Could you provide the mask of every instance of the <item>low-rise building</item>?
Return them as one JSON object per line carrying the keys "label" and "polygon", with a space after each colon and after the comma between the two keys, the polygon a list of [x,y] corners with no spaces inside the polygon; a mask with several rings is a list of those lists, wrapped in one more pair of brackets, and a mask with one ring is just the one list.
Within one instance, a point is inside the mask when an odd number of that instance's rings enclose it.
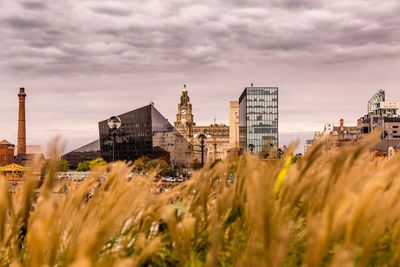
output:
{"label": "low-rise building", "polygon": [[343,148],[355,146],[359,144],[360,138],[360,132],[357,126],[345,126],[343,119],[340,119],[339,125],[331,124],[326,125],[323,132],[315,132],[314,139],[308,140],[305,147],[305,154],[311,149],[312,145],[318,142],[323,142],[325,152],[326,151],[337,151]]}
{"label": "low-rise building", "polygon": [[14,145],[9,142],[5,140],[4,140],[0,142],[0,166],[3,166],[11,164],[14,162],[14,155],[15,145]]}

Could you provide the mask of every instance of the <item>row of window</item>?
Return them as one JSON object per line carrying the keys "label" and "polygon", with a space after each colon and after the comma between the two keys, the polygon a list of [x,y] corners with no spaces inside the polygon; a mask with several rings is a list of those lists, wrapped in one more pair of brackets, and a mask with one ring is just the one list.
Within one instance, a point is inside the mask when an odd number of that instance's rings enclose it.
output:
{"label": "row of window", "polygon": [[278,88],[247,88],[247,95],[277,95],[278,93]]}
{"label": "row of window", "polygon": [[265,102],[278,103],[278,99],[276,98],[269,97],[259,98],[256,97],[252,99],[250,98],[247,99],[248,104],[254,102],[252,103],[257,102]]}

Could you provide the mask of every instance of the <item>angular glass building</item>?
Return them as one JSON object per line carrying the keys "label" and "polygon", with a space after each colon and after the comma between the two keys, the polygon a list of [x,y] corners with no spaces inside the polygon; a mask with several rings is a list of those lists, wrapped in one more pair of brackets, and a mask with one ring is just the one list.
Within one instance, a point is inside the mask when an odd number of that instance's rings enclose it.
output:
{"label": "angular glass building", "polygon": [[[158,132],[166,132],[173,131],[173,127],[163,115],[151,104],[141,108],[128,112],[118,116],[122,122],[121,127],[118,129],[117,134],[115,148],[115,160],[132,161],[142,156],[147,156],[152,158],[159,157],[169,158],[169,152],[159,147],[153,147],[153,135]],[[107,161],[112,161],[112,149],[113,142],[107,120],[99,122],[100,145],[101,157]]]}
{"label": "angular glass building", "polygon": [[250,145],[254,146],[253,153],[258,154],[263,153],[267,154],[272,150],[277,148],[279,144],[278,125],[278,87],[252,87],[246,87],[239,99],[239,139],[240,147],[245,150],[249,149]]}

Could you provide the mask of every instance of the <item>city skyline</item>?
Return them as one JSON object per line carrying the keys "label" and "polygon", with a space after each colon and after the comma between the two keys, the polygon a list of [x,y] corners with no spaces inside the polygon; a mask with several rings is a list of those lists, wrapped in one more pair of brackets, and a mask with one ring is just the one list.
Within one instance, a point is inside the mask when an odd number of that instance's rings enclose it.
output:
{"label": "city skyline", "polygon": [[68,142],[67,151],[97,139],[97,122],[106,117],[145,105],[153,100],[157,108],[173,123],[176,112],[176,106],[183,84],[187,84],[193,106],[194,121],[200,124],[211,124],[215,114],[218,122],[229,123],[229,100],[236,100],[243,89],[253,83],[257,86],[276,86],[280,88],[280,138],[282,145],[297,137],[304,139],[322,128],[325,123],[338,123],[341,117],[348,124],[355,124],[357,118],[365,112],[368,98],[379,89],[385,89],[389,99],[400,100],[399,79],[396,72],[400,62],[398,29],[400,4],[395,1],[365,1],[361,2],[335,1],[271,1],[267,4],[256,1],[234,1],[224,5],[211,1],[193,5],[186,1],[131,3],[120,1],[65,1],[58,3],[47,1],[0,1],[3,41],[0,45],[0,91],[2,99],[0,125],[1,137],[16,144],[18,107],[16,92],[21,86],[27,89],[27,144],[46,144],[53,135],[62,134]]}

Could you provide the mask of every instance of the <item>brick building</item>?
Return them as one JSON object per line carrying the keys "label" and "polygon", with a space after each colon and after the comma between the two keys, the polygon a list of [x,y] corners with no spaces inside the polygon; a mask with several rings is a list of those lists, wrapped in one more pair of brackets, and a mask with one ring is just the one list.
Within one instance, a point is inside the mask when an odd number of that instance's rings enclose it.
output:
{"label": "brick building", "polygon": [[14,162],[14,153],[15,145],[12,144],[5,140],[4,140],[0,142],[0,166],[3,166],[11,164]]}

